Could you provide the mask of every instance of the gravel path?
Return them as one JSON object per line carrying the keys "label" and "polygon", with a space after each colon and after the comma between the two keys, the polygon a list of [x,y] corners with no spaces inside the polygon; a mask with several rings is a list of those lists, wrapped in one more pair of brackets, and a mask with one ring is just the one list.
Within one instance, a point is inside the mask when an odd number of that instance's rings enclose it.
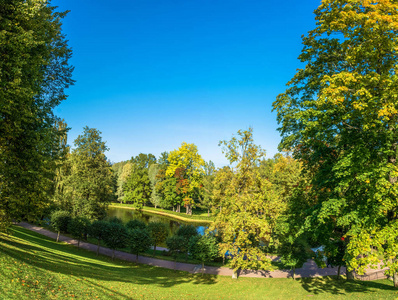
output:
{"label": "gravel path", "polygon": [[[192,273],[199,273],[203,272],[208,274],[232,276],[233,270],[226,267],[217,267],[205,266],[205,271],[201,270],[201,265],[197,265],[164,260],[142,256],[138,256],[138,263],[171,269],[175,269]],[[337,275],[337,268],[318,268],[316,264],[313,260],[308,260],[302,268],[296,269],[296,278],[303,277],[317,277],[322,276]],[[251,277],[274,278],[291,278],[292,273],[290,270],[258,271],[244,270],[239,273],[239,277]],[[57,234],[41,227],[24,222],[17,224],[22,227],[41,234],[54,239],[57,239]],[[120,251],[115,251],[115,256],[116,258],[128,261],[136,262],[136,255]],[[80,247],[87,250],[95,252],[97,251],[97,245],[96,245],[81,241],[80,243]],[[59,240],[72,245],[77,245],[77,240],[64,236],[60,235]],[[112,250],[105,247],[100,247],[100,253],[104,255],[112,256]],[[341,274],[345,276],[345,269],[341,268]],[[279,258],[274,256],[270,258],[275,260]]]}

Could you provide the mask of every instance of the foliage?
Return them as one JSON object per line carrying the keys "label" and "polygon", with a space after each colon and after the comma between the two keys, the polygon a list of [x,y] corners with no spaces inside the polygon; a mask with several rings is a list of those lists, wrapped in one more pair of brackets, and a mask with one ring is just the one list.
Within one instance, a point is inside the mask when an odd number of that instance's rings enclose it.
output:
{"label": "foliage", "polygon": [[[396,51],[398,44],[398,11],[396,1],[324,1],[316,11],[317,27],[303,38],[304,49],[299,57],[306,67],[298,71],[289,84],[289,88],[277,98],[273,108],[278,111],[278,120],[282,137],[280,148],[293,149],[293,156],[302,161],[306,172],[311,174],[312,188],[317,197],[317,203],[307,219],[307,226],[312,227],[324,236],[333,237],[337,231],[348,239],[348,247],[345,256],[349,270],[357,268],[360,273],[370,264],[378,262],[376,255],[370,250],[374,247],[381,248],[382,238],[385,232],[395,233],[395,223],[397,219],[397,137],[397,113],[398,105],[396,91],[398,80],[396,74],[398,58]],[[398,274],[398,266],[393,259],[385,259],[392,273]],[[398,253],[393,250],[387,255],[397,257]],[[394,276],[398,288],[398,275]],[[358,261],[358,254],[363,258]]]}
{"label": "foliage", "polygon": [[149,201],[152,191],[151,187],[151,183],[148,174],[148,170],[151,165],[156,163],[156,158],[151,154],[144,154],[140,153],[139,155],[131,159],[132,166],[130,175],[127,179],[123,187],[125,195],[123,201],[130,202],[134,204],[136,208],[141,208]]}
{"label": "foliage", "polygon": [[198,235],[198,233],[195,226],[191,225],[181,225],[177,230],[175,234],[176,236],[181,237],[180,242],[181,243],[180,248],[180,252],[182,253],[186,253],[187,257],[188,256],[188,252],[189,244],[191,238]]}
{"label": "foliage", "polygon": [[123,202],[124,194],[124,192],[123,187],[127,179],[130,175],[131,173],[132,165],[130,161],[121,161],[123,162],[116,163],[112,165],[112,168],[114,172],[114,176],[116,177],[116,194],[118,201]]}
{"label": "foliage", "polygon": [[115,216],[111,217],[108,217],[106,220],[110,223],[123,224],[123,221],[119,218]]}
{"label": "foliage", "polygon": [[286,237],[281,243],[281,247],[279,249],[279,253],[281,257],[280,261],[286,266],[290,267],[293,272],[292,277],[294,280],[295,276],[295,269],[302,267],[304,263],[308,260],[308,255],[306,251],[305,242],[291,235]]}
{"label": "foliage", "polygon": [[215,176],[215,166],[213,162],[209,161],[210,162],[205,162],[204,169],[205,174],[204,175],[202,179],[202,187],[200,191],[200,207],[201,207],[208,210],[208,217],[210,214],[209,215],[210,210],[214,204],[213,193],[215,182],[214,184]]}
{"label": "foliage", "polygon": [[218,171],[216,177],[217,184],[214,190],[214,197],[220,209],[211,228],[217,231],[221,237],[220,250],[222,254],[229,253],[232,260],[232,265],[235,270],[242,269],[267,269],[270,265],[270,261],[260,249],[260,244],[270,241],[272,231],[279,216],[285,210],[285,205],[272,188],[272,184],[260,175],[258,168],[259,164],[265,153],[261,148],[253,143],[252,128],[247,131],[238,131],[238,137],[234,137],[229,141],[223,141],[219,144],[224,146],[223,151],[230,162],[231,166]]}
{"label": "foliage", "polygon": [[68,231],[73,237],[78,239],[78,247],[79,247],[81,239],[85,239],[87,236],[89,230],[90,222],[87,218],[83,217],[73,217],[68,224]]}
{"label": "foliage", "polygon": [[65,185],[67,186],[65,193],[66,193],[73,216],[83,215],[92,220],[101,219],[106,216],[106,209],[109,202],[113,199],[114,189],[114,184],[111,166],[107,160],[104,152],[108,150],[106,143],[102,141],[101,132],[93,128],[86,127],[84,129],[83,134],[78,136],[74,143],[76,148],[72,152],[69,158],[71,169],[70,175],[67,177]]}
{"label": "foliage", "polygon": [[127,241],[128,247],[129,247],[131,252],[136,254],[136,260],[138,260],[138,256],[140,252],[145,252],[149,249],[152,244],[152,241],[149,232],[144,228],[138,228],[138,227],[133,229],[128,232],[128,243]]}
{"label": "foliage", "polygon": [[159,243],[160,243],[164,242],[166,239],[168,234],[166,225],[164,223],[158,222],[150,222],[147,227],[148,230],[152,239],[152,243],[154,247],[154,253],[155,255],[156,247]]}
{"label": "foliage", "polygon": [[199,235],[191,237],[189,245],[189,252],[192,257],[202,262],[202,268],[204,268],[204,263],[208,261],[214,260],[215,258],[219,256],[219,248],[217,243],[216,238],[210,235]]}
{"label": "foliage", "polygon": [[99,251],[100,243],[104,238],[104,237],[107,233],[109,230],[108,228],[109,224],[110,223],[102,220],[97,220],[93,222],[92,222],[89,227],[88,230],[88,234],[92,237],[98,240],[97,249],[97,255],[99,255]]}
{"label": "foliage", "polygon": [[197,146],[193,144],[188,144],[183,142],[179,149],[170,152],[167,159],[169,163],[165,175],[170,178],[174,176],[177,180],[176,186],[177,188],[177,194],[179,194],[183,201],[181,204],[183,203],[186,208],[187,214],[192,214],[192,208],[195,204],[194,199],[197,192],[201,185],[201,179],[203,175],[203,171],[204,161],[198,152]]}
{"label": "foliage", "polygon": [[118,223],[112,222],[107,226],[107,230],[103,236],[103,240],[107,247],[108,247],[113,250],[112,260],[115,256],[115,249],[122,248],[126,246],[127,242],[128,234],[127,230],[123,225]]}
{"label": "foliage", "polygon": [[160,181],[160,177],[159,179],[158,175],[160,168],[159,164],[153,164],[149,167],[148,172],[148,176],[150,180],[151,184],[151,194],[150,201],[155,207],[156,208],[161,205],[162,201],[161,195],[156,187],[156,186]]}
{"label": "foliage", "polygon": [[62,32],[62,21],[66,13],[56,11],[49,1],[24,1],[10,0],[1,2],[0,7],[0,71],[0,181],[0,230],[6,229],[11,223],[11,219],[19,221],[23,219],[33,221],[43,216],[43,211],[49,207],[54,188],[53,183],[57,162],[63,153],[59,143],[59,138],[64,132],[58,130],[56,123],[58,119],[53,112],[54,108],[66,99],[65,88],[72,84],[71,74],[74,68],[68,64],[72,53]]}
{"label": "foliage", "polygon": [[126,228],[131,230],[136,229],[146,229],[147,226],[146,225],[144,222],[137,219],[133,219],[126,223]]}
{"label": "foliage", "polygon": [[54,211],[51,215],[51,226],[58,232],[57,241],[56,239],[57,243],[59,239],[59,233],[62,232],[67,232],[68,230],[68,226],[71,221],[71,217],[69,212],[67,211]]}

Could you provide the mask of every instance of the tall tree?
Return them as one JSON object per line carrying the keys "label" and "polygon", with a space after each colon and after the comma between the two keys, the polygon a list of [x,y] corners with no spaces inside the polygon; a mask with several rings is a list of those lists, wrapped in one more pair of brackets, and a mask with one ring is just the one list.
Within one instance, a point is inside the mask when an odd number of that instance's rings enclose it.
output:
{"label": "tall tree", "polygon": [[72,152],[70,156],[71,173],[66,182],[67,188],[66,195],[70,204],[70,208],[73,216],[77,216],[82,215],[90,219],[100,219],[106,216],[106,209],[108,204],[113,198],[113,179],[111,166],[106,157],[104,152],[108,150],[105,142],[102,141],[101,132],[93,128],[86,127],[84,129],[83,134],[78,136],[74,143],[76,148]]}
{"label": "tall tree", "polygon": [[128,202],[132,202],[137,208],[142,208],[143,205],[150,200],[151,192],[152,192],[150,178],[149,180],[148,171],[149,167],[156,162],[156,157],[151,154],[143,154],[141,153],[137,156],[132,158],[131,161],[132,164],[131,173],[124,185],[124,192],[125,194],[124,201]]}
{"label": "tall tree", "polygon": [[[172,177],[175,176],[180,181],[180,185],[185,187],[180,189],[180,191],[183,195],[183,199],[187,214],[192,214],[192,207],[195,203],[194,198],[197,197],[197,191],[201,185],[200,181],[204,173],[203,171],[204,161],[198,152],[197,146],[196,145],[183,142],[179,149],[171,151],[168,156],[168,160],[169,164],[166,171],[166,176]],[[187,179],[187,183],[183,181]]]}
{"label": "tall tree", "polygon": [[200,206],[208,211],[208,217],[210,214],[210,210],[214,204],[213,197],[213,193],[215,177],[215,167],[213,161],[208,161],[210,162],[205,162],[204,171],[204,175],[202,179],[202,187],[200,191]]}
{"label": "tall tree", "polygon": [[160,181],[160,177],[158,176],[160,168],[159,164],[152,164],[149,168],[148,172],[148,176],[150,180],[151,184],[151,194],[150,199],[151,203],[155,206],[155,208],[160,205],[161,205],[162,201],[161,195],[156,187],[156,186]]}
{"label": "tall tree", "polygon": [[273,192],[271,183],[260,175],[258,166],[265,153],[260,147],[254,144],[252,134],[252,129],[245,131],[238,131],[238,135],[229,141],[221,141],[220,143],[223,147],[223,152],[230,162],[231,167],[217,172],[217,180],[222,184],[216,185],[215,196],[222,208],[218,214],[212,226],[221,236],[220,250],[223,255],[228,252],[231,257],[234,270],[243,269],[263,269],[269,267],[269,260],[260,248],[260,243],[269,241],[276,221],[284,207],[277,194]]}
{"label": "tall tree", "polygon": [[[56,166],[55,162],[62,153],[59,146],[59,136],[64,133],[58,130],[56,124],[57,119],[52,110],[62,101],[66,99],[65,88],[72,84],[71,74],[73,69],[68,63],[72,53],[61,30],[61,21],[66,13],[56,12],[50,1],[42,1],[34,0],[26,1],[10,0],[0,2],[0,71],[0,216],[0,223],[7,222],[12,218],[18,220],[22,218],[32,220],[42,215],[44,209],[49,205],[53,190],[53,179]],[[4,228],[1,223],[0,228]]]}
{"label": "tall tree", "polygon": [[299,58],[306,64],[305,68],[298,71],[289,84],[289,88],[277,98],[274,107],[278,112],[278,120],[282,136],[281,149],[294,149],[293,155],[304,162],[305,172],[311,174],[312,188],[318,198],[307,220],[309,226],[330,239],[337,235],[344,237],[348,248],[344,256],[350,270],[357,269],[360,273],[367,265],[379,262],[372,248],[377,247],[388,256],[383,262],[390,267],[389,271],[394,277],[394,285],[398,288],[398,248],[397,153],[398,132],[397,128],[398,106],[396,90],[398,85],[397,69],[398,55],[396,50],[398,45],[398,4],[394,1],[361,0],[339,1],[324,0],[316,12],[317,26],[303,40],[304,48]]}

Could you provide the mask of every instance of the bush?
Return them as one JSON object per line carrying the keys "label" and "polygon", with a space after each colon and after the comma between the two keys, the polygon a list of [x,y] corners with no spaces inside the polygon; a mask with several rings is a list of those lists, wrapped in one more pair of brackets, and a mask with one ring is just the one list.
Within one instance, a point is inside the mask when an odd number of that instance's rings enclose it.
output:
{"label": "bush", "polygon": [[146,225],[144,222],[137,219],[133,219],[126,223],[126,228],[131,230],[136,229],[146,229],[147,226]]}
{"label": "bush", "polygon": [[193,225],[183,225],[179,227],[176,233],[176,236],[180,237],[180,241],[181,245],[180,246],[180,250],[182,253],[186,253],[186,258],[188,258],[188,252],[189,242],[192,237],[197,236],[198,236],[198,233],[196,229]]}
{"label": "bush", "polygon": [[113,258],[114,260],[115,253],[115,249],[119,248],[123,248],[126,247],[128,232],[127,234],[127,230],[122,224],[116,223],[108,223],[107,229],[103,238],[104,243],[111,249],[113,250],[112,260]]}
{"label": "bush", "polygon": [[110,224],[111,223],[123,224],[123,221],[119,218],[115,216],[110,218],[107,220]]}
{"label": "bush", "polygon": [[202,236],[195,236],[190,239],[189,250],[190,255],[194,258],[202,262],[202,268],[204,268],[204,262],[211,261],[216,258],[219,254],[219,248],[217,243],[216,238],[210,235],[204,235]]}
{"label": "bush", "polygon": [[98,240],[97,248],[97,256],[99,253],[100,241],[103,240],[108,230],[109,224],[108,222],[101,220],[96,220],[98,221],[94,221],[89,227],[88,230],[88,234],[92,237]]}
{"label": "bush", "polygon": [[69,213],[70,212],[60,210],[53,212],[51,215],[51,219],[50,221],[51,225],[58,233],[56,243],[57,241],[58,243],[59,239],[60,232],[65,232],[65,234],[68,230],[68,226],[71,220],[71,217]]}
{"label": "bush", "polygon": [[138,260],[138,256],[140,252],[145,252],[149,249],[152,244],[152,241],[149,233],[146,229],[136,228],[128,232],[128,239],[127,243],[130,249],[131,253],[137,254],[136,255],[136,261]]}
{"label": "bush", "polygon": [[164,242],[168,234],[166,225],[160,222],[150,222],[147,227],[149,232],[152,239],[152,243],[154,246],[154,254],[155,256],[156,247],[158,244]]}
{"label": "bush", "polygon": [[76,218],[72,218],[68,225],[68,230],[72,235],[73,237],[78,239],[78,248],[80,245],[80,240],[85,238],[86,237],[88,233],[88,229],[90,225],[90,221],[87,218],[83,217],[74,217]]}

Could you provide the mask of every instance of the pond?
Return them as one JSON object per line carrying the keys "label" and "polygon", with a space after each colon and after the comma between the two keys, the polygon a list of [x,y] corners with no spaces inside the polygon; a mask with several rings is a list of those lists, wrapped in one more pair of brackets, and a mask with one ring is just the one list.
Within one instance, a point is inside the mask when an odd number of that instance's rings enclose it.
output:
{"label": "pond", "polygon": [[[107,213],[108,217],[117,217],[121,219],[125,223],[133,219],[137,219],[142,221],[147,224],[154,221],[163,223],[167,226],[168,230],[168,236],[172,236],[182,224],[191,225],[195,226],[197,230],[200,234],[204,234],[205,229],[207,228],[208,224],[194,223],[190,223],[160,215],[141,211],[123,208],[113,207],[109,207]],[[165,247],[164,244],[159,246]]]}

